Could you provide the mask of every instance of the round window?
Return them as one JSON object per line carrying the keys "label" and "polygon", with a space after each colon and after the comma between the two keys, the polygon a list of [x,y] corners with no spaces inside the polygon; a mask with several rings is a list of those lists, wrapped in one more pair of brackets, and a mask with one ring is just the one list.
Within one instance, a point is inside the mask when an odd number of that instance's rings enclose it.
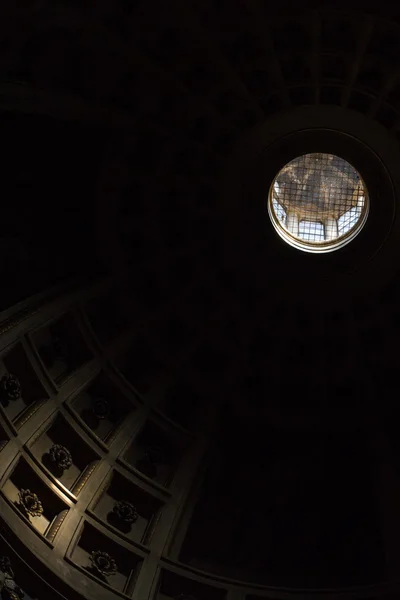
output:
{"label": "round window", "polygon": [[293,160],[283,167],[274,179],[269,192],[268,209],[271,220],[279,235],[289,244],[308,252],[327,252],[335,250],[350,242],[361,230],[368,215],[369,201],[366,187],[360,175],[353,166],[339,156],[323,153],[313,153],[301,156]]}

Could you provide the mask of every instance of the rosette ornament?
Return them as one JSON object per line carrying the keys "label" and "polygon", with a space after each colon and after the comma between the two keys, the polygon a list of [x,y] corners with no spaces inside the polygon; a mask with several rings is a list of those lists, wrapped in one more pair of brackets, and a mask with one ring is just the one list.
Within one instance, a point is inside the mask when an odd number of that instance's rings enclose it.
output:
{"label": "rosette ornament", "polygon": [[6,575],[12,578],[14,577],[14,574],[12,568],[11,562],[8,556],[0,556],[0,571],[4,573]]}
{"label": "rosette ornament", "polygon": [[155,478],[158,473],[158,467],[166,463],[165,454],[162,447],[154,445],[148,445],[144,450],[143,457],[138,459],[136,465],[138,469],[144,473],[147,477],[151,478]]}
{"label": "rosette ornament", "polygon": [[2,600],[21,600],[24,598],[25,594],[21,588],[17,585],[15,581],[11,578],[6,577],[3,581],[0,582],[1,596]]}
{"label": "rosette ornament", "polygon": [[92,411],[96,418],[100,420],[102,420],[108,417],[110,410],[109,404],[107,400],[106,399],[101,397],[98,397],[93,399],[92,406]]}
{"label": "rosette ornament", "polygon": [[33,517],[37,517],[43,515],[43,507],[41,502],[36,494],[32,492],[28,489],[21,489],[19,493],[19,500],[20,504],[26,512],[28,514]]}
{"label": "rosette ornament", "polygon": [[50,344],[41,347],[40,353],[45,364],[48,368],[53,368],[55,361],[62,361],[68,364],[69,355],[69,351],[67,346],[62,340],[59,335],[53,334]]}
{"label": "rosette ornament", "polygon": [[14,580],[14,575],[11,564],[10,559],[6,556],[0,556],[0,596],[2,600],[22,600],[25,595],[22,589],[18,586]]}
{"label": "rosette ornament", "polygon": [[90,558],[91,563],[94,570],[104,577],[108,577],[116,574],[117,570],[117,565],[115,561],[108,553],[101,551],[92,551]]}
{"label": "rosette ornament", "polygon": [[59,335],[54,334],[52,340],[52,345],[54,357],[56,360],[60,360],[67,361],[69,353],[67,344],[63,341]]}
{"label": "rosette ornament", "polygon": [[150,446],[146,448],[144,455],[145,458],[151,465],[156,466],[162,465],[165,461],[164,453],[163,452],[162,448],[161,448],[157,446]]}
{"label": "rosette ornament", "polygon": [[65,470],[71,467],[72,463],[72,457],[70,451],[66,447],[59,444],[54,444],[49,451],[49,456],[51,461],[60,469]]}
{"label": "rosette ornament", "polygon": [[138,518],[138,512],[133,504],[124,500],[122,500],[117,502],[113,508],[113,512],[116,517],[122,522],[128,524],[132,524],[136,522]]}
{"label": "rosette ornament", "polygon": [[16,376],[10,373],[6,373],[0,380],[0,385],[1,395],[5,398],[9,400],[18,400],[21,396],[21,385],[19,381]]}

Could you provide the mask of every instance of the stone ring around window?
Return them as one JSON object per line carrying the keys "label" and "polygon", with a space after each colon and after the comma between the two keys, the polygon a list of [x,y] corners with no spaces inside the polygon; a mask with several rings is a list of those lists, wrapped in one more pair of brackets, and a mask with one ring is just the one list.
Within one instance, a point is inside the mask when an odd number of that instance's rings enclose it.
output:
{"label": "stone ring around window", "polygon": [[49,456],[51,461],[59,468],[65,470],[70,468],[73,462],[71,454],[67,448],[59,444],[54,444],[49,451]]}

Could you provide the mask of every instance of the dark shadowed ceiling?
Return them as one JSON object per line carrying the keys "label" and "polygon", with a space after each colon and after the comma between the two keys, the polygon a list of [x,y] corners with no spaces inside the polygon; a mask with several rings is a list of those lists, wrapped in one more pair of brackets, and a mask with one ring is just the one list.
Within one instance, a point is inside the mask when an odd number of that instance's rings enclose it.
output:
{"label": "dark shadowed ceiling", "polygon": [[[367,124],[381,125],[392,144],[400,140],[400,20],[395,7],[386,10],[379,2],[369,13],[348,3],[273,3],[260,0],[147,2],[118,0],[28,1],[1,7],[0,88],[3,181],[1,247],[4,298],[3,307],[54,283],[126,269],[130,273],[123,296],[129,318],[147,323],[132,355],[137,368],[130,375],[141,392],[142,378],[182,365],[182,385],[170,390],[170,415],[190,427],[192,403],[223,397],[227,414],[222,423],[196,517],[184,549],[183,559],[220,573],[274,585],[323,586],[368,583],[383,579],[383,560],[368,438],[375,429],[385,431],[389,441],[396,441],[397,353],[400,319],[400,286],[395,259],[384,284],[371,278],[365,296],[348,295],[343,284],[339,306],[328,301],[329,287],[318,279],[312,302],[304,301],[302,285],[285,295],[267,278],[270,269],[290,280],[299,260],[266,222],[264,229],[268,252],[253,243],[251,254],[245,250],[257,223],[265,219],[265,212],[251,212],[236,243],[237,266],[225,244],[235,245],[234,231],[242,228],[236,212],[235,228],[223,184],[233,171],[231,157],[250,135],[300,106],[339,106],[363,116]],[[319,260],[325,282],[335,258]],[[396,467],[400,451],[393,445]]]}

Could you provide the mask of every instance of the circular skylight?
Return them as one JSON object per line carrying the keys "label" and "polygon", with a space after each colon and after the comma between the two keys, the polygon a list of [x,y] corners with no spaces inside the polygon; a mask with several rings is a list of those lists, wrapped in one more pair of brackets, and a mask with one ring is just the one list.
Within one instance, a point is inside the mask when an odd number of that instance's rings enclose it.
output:
{"label": "circular skylight", "polygon": [[282,238],[291,245],[308,252],[326,252],[338,249],[353,239],[362,228],[367,218],[369,205],[366,187],[360,175],[353,166],[343,159],[334,155],[322,153],[313,153],[298,157],[284,166],[274,179],[269,192],[268,205],[269,214],[274,227]]}

